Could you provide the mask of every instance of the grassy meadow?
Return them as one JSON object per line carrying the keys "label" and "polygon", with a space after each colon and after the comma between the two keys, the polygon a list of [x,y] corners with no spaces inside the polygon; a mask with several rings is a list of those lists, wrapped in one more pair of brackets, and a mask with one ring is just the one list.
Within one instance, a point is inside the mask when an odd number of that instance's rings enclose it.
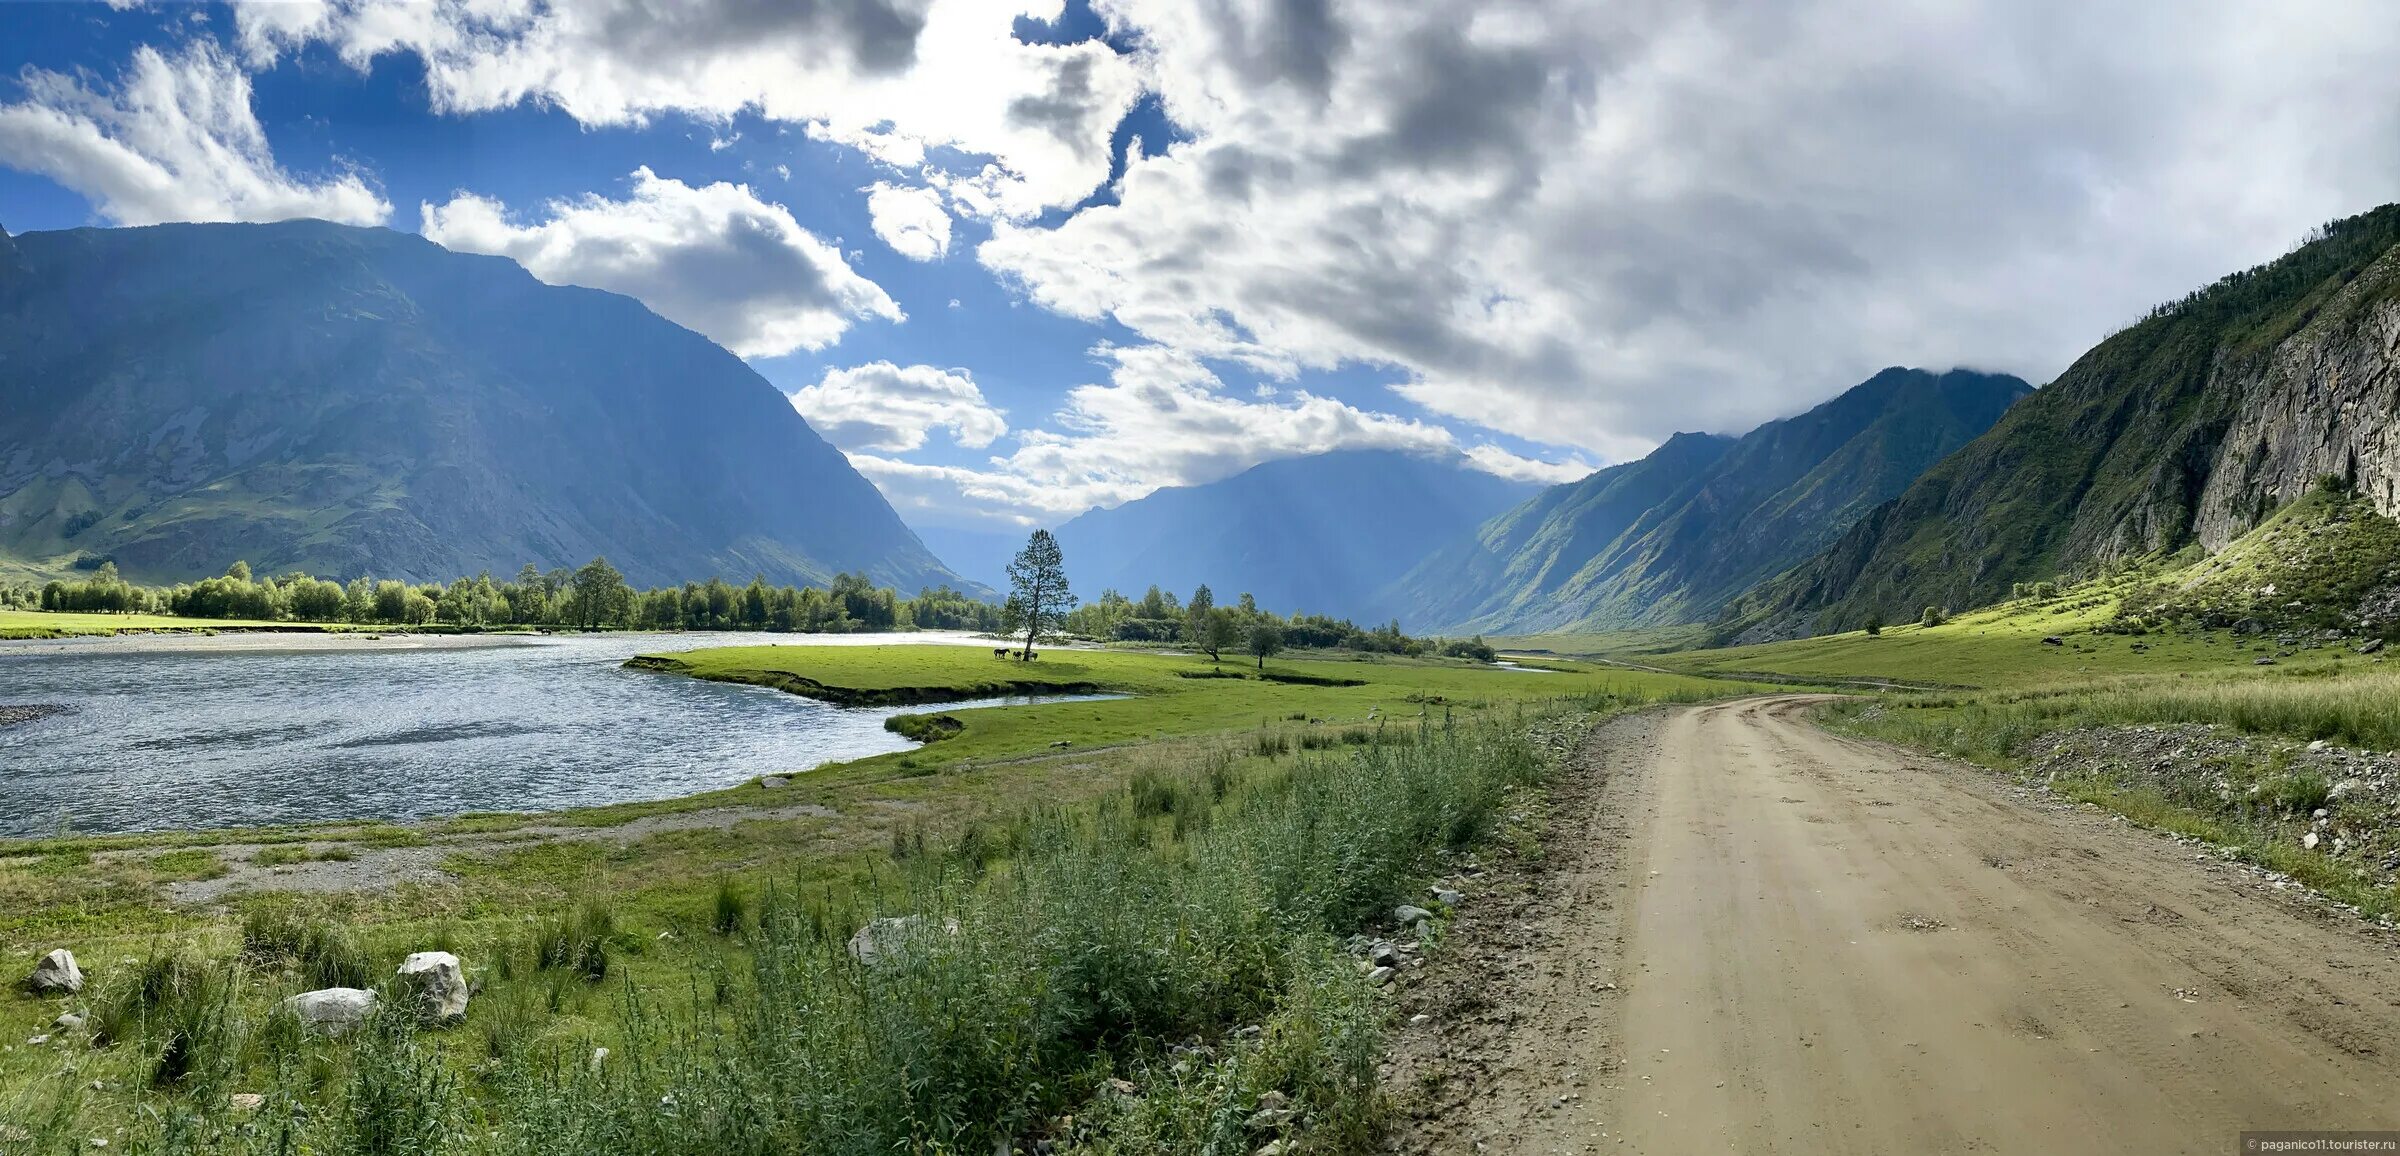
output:
{"label": "grassy meadow", "polygon": [[[74,949],[90,981],[81,997],[0,996],[0,1151],[266,1151],[995,1151],[1244,1151],[1277,1137],[1304,1151],[1363,1151],[1386,1107],[1373,1075],[1385,1005],[1341,941],[1357,933],[1407,935],[1389,913],[1470,859],[1531,848],[1545,771],[1589,721],[1635,705],[1737,694],[1741,684],[1561,662],[1537,675],[1448,660],[1297,658],[1252,665],[1134,651],[1048,651],[1028,665],[972,648],[755,646],[677,655],[693,674],[842,694],[901,692],[933,700],[1076,688],[1129,698],[955,711],[956,733],[916,750],[706,796],[553,815],[477,815],[418,826],[352,825],[130,837],[64,836],[0,845],[0,946],[21,971],[52,946]],[[463,1023],[421,1025],[392,1003],[352,1037],[315,1039],[277,1009],[283,996],[334,984],[386,989],[405,954],[455,950],[480,988]],[[441,878],[341,893],[283,893],[278,883],[320,868],[438,866]],[[861,964],[845,946],[871,918],[920,916],[889,963]],[[170,891],[235,873],[250,889],[179,905]],[[1246,1122],[1277,1102],[1293,1113],[1262,1132]],[[85,1028],[53,1029],[62,1011],[87,1015]]]}
{"label": "grassy meadow", "polygon": [[0,609],[0,639],[40,639],[160,631],[205,631],[255,629],[278,630],[312,630],[339,629],[337,625],[229,619],[196,618],[159,614],[110,614],[12,609]]}

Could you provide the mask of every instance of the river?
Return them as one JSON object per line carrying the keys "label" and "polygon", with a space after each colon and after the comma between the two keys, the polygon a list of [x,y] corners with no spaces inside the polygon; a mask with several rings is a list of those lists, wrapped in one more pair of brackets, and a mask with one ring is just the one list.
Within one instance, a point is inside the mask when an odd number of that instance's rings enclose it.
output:
{"label": "river", "polygon": [[713,646],[842,642],[978,642],[963,635],[811,636],[613,634],[477,640],[242,635],[105,639],[0,646],[0,705],[64,705],[68,711],[0,729],[0,836],[122,832],[361,819],[405,821],[483,811],[534,811],[671,797],[732,786],[757,776],[907,749],[915,744],[882,728],[894,708],[840,708],[780,692],[621,668],[630,655]]}

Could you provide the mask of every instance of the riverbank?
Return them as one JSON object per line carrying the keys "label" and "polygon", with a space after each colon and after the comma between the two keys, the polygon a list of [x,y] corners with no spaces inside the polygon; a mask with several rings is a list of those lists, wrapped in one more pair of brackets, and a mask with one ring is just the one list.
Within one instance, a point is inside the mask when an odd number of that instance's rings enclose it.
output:
{"label": "riverbank", "polygon": [[[274,1025],[274,1001],[331,976],[384,985],[401,956],[434,948],[456,952],[482,987],[463,1025],[408,1038],[419,1071],[455,1082],[454,1108],[508,1129],[526,1124],[501,1075],[548,1055],[581,1072],[599,1047],[621,1062],[660,1063],[691,1015],[650,1004],[652,998],[710,984],[738,1009],[758,991],[760,954],[799,948],[767,931],[801,917],[842,942],[873,916],[988,902],[974,880],[1024,878],[1063,830],[1082,832],[1066,844],[1113,856],[1126,835],[1175,863],[1193,841],[1290,811],[1291,790],[1365,789],[1393,771],[1343,779],[1342,767],[1385,766],[1455,741],[1504,744],[1550,711],[1605,712],[1647,700],[1724,694],[1728,684],[1582,667],[1542,679],[1490,668],[1404,662],[1269,663],[1301,675],[1322,664],[1350,686],[1174,676],[1201,659],[1052,650],[1035,664],[1066,678],[1073,662],[1109,668],[1093,683],[1152,693],[1147,698],[961,711],[963,732],[931,746],[699,795],[548,815],[471,815],[414,825],[359,824],[95,839],[79,836],[0,843],[0,959],[22,968],[53,947],[74,950],[93,985],[77,999],[0,998],[0,1037],[76,1039],[49,1028],[61,1011],[117,1014],[150,975],[235,986],[230,1015],[241,1027],[210,1075],[160,1079],[152,1065],[160,1038],[132,1026],[123,1046],[46,1043],[0,1052],[0,1114],[32,1134],[47,1120],[127,1146],[143,1120],[189,1119],[226,1145],[231,1094],[300,1095],[273,1082],[286,1059],[304,1058],[317,1103],[350,1104],[363,1065],[385,1063],[393,1036],[353,1042],[289,1040]],[[1232,999],[1190,1023],[1210,1031],[1319,1023],[1288,984],[1319,970],[1256,972],[1238,959],[1205,953],[1179,961],[1176,973]],[[829,686],[859,670],[884,669],[894,685],[924,685],[928,667],[995,659],[929,647],[733,647]],[[1362,837],[1406,808],[1358,794],[1333,811]],[[545,965],[552,936],[585,937],[587,968]],[[1116,1054],[1121,1078],[1154,1087],[1145,1045]],[[1093,1095],[1079,1077],[1042,1094],[1045,1110]],[[1143,948],[1125,962],[1143,972],[1175,959]],[[1455,784],[1408,799],[1468,799]],[[1058,929],[1086,936],[1096,926],[1081,914]],[[1279,936],[1274,952],[1319,950]],[[1152,1110],[1116,1101],[1098,1112]],[[937,1079],[928,1095],[958,1092]]]}

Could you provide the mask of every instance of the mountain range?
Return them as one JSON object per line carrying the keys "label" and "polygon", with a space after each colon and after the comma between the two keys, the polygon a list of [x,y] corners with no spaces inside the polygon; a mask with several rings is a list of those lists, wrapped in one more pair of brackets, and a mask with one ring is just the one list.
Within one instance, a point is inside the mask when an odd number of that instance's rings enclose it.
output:
{"label": "mountain range", "polygon": [[1205,582],[1222,603],[1248,592],[1267,608],[1358,617],[1372,610],[1375,591],[1435,547],[1533,493],[1533,485],[1501,479],[1477,469],[1462,455],[1361,450],[1271,461],[1209,484],[1166,488],[1112,508],[1087,511],[1055,529],[1077,592],[1088,599],[1111,587],[1136,598],[1152,583],[1182,594]]}
{"label": "mountain range", "polygon": [[1981,433],[2032,388],[2016,377],[1959,370],[1941,373],[1893,367],[1800,415],[1765,423],[1740,438],[1679,433],[1647,456],[1547,490],[1436,551],[1379,595],[1378,604],[1411,629],[1503,634],[1609,630],[1709,621],[1732,597],[1806,559],[1842,534],[1858,517],[1901,492],[1926,467]]}
{"label": "mountain range", "polygon": [[186,224],[0,235],[0,555],[40,570],[113,560],[129,578],[158,582],[212,575],[241,558],[258,571],[428,580],[575,564],[603,554],[637,584],[720,576],[820,583],[845,570],[908,590],[957,580],[904,525],[878,491],[739,358],[622,295],[543,284],[510,260],[450,252],[414,234],[295,220],[276,224]]}
{"label": "mountain range", "polygon": [[2218,551],[2329,476],[2344,482],[2382,515],[2400,514],[2400,205],[2325,225],[2313,239],[2275,262],[2232,275],[2157,310],[2088,351],[2050,384],[1849,529],[1831,547],[1737,600],[1720,626],[1720,639],[1754,641],[1855,628],[1870,617],[1913,618],[1926,606],[1961,608],[1995,601],[2018,582],[2085,573],[2123,559],[2187,548]]}

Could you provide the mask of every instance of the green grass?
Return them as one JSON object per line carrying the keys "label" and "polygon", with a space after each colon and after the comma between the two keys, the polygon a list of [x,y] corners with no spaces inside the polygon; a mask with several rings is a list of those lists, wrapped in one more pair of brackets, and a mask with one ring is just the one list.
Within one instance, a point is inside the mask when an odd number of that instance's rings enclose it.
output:
{"label": "green grass", "polygon": [[[1552,673],[1526,674],[1452,660],[1360,659],[1271,660],[1266,675],[1357,684],[1324,685],[1259,678],[1256,665],[1122,650],[1049,650],[1033,663],[994,659],[987,649],[906,645],[850,647],[766,646],[709,649],[653,658],[657,665],[695,677],[768,686],[838,702],[881,701],[936,703],[1028,693],[1105,693],[1129,696],[1114,700],[929,712],[958,720],[956,733],[919,751],[849,764],[849,773],[894,769],[903,758],[915,759],[915,769],[1049,750],[1059,743],[1072,750],[1236,730],[1303,731],[1313,726],[1339,726],[1508,710],[1522,704],[1565,698],[1631,703],[1718,697],[1748,688],[1706,679],[1628,671],[1569,661],[1542,662]],[[1220,672],[1241,677],[1190,677]]]}
{"label": "green grass", "polygon": [[[999,1140],[1094,1152],[1245,1151],[1259,1141],[1242,1126],[1269,1090],[1304,1110],[1288,1133],[1310,1151],[1366,1151],[1384,1111],[1374,1076],[1385,1006],[1334,942],[1417,896],[1444,861],[1504,837],[1507,812],[1531,810],[1547,755],[1529,737],[1542,721],[1513,714],[1473,724],[1423,723],[1385,741],[1261,759],[1221,742],[1146,760],[1128,784],[1080,805],[1037,802],[850,856],[855,873],[826,874],[803,861],[743,881],[698,877],[677,904],[591,893],[528,923],[514,912],[472,922],[379,927],[325,901],[260,900],[235,924],[203,920],[159,937],[134,965],[94,950],[86,956],[108,1045],[0,1055],[0,1120],[40,1151],[82,1146],[87,1135],[150,1151],[991,1151]],[[439,944],[461,952],[481,986],[463,1026],[426,1030],[392,1013],[346,1041],[308,1039],[271,1011],[282,994],[328,983],[382,983],[401,953]],[[844,946],[870,916],[927,915],[886,964],[861,968]],[[14,997],[8,1030],[59,1005]],[[234,1091],[266,1095],[261,1113],[228,1109]]]}
{"label": "green grass", "polygon": [[[1941,626],[1895,625],[1874,636],[1858,631],[1783,642],[1664,655],[1641,659],[1645,663],[1688,673],[1726,676],[1757,673],[1828,679],[1886,680],[1937,687],[2022,688],[2099,680],[2125,675],[2248,671],[2260,658],[2278,652],[2271,639],[2247,638],[2222,630],[2124,632],[2118,622],[2121,599],[2146,587],[2142,579],[2127,577],[2077,586],[2052,599],[2023,599],[1957,615]],[[2363,667],[2364,662],[2337,646],[2302,651],[2276,661],[2285,671]]]}
{"label": "green grass", "polygon": [[194,618],[168,615],[75,613],[17,610],[0,610],[0,639],[54,638],[150,631],[206,631],[222,629],[325,629],[320,625],[241,620]]}

